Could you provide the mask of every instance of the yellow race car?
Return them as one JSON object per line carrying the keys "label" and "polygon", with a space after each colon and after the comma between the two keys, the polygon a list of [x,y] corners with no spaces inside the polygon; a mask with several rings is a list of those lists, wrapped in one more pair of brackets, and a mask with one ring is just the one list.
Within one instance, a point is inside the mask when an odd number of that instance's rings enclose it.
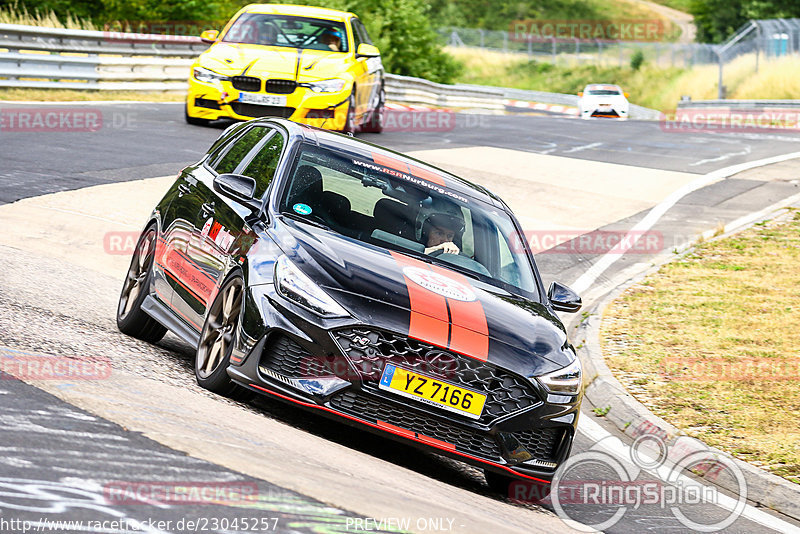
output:
{"label": "yellow race car", "polygon": [[244,120],[260,117],[275,116],[323,128],[347,132],[361,131],[380,132],[383,126],[383,110],[385,101],[384,72],[379,51],[372,43],[363,24],[353,13],[307,6],[260,4],[251,4],[239,11],[221,32],[210,30],[203,31],[201,39],[212,44],[192,65],[186,107],[186,121],[191,124],[202,125],[221,118]]}

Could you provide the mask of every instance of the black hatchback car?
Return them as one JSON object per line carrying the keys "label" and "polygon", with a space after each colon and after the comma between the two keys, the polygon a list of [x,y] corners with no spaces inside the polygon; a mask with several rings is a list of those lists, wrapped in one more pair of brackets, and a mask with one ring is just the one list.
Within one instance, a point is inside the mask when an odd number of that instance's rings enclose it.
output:
{"label": "black hatchback car", "polygon": [[197,347],[195,370],[199,385],[229,397],[255,391],[481,467],[493,486],[518,478],[546,484],[569,453],[577,425],[582,389],[580,363],[554,310],[573,312],[581,307],[580,297],[556,282],[546,292],[519,225],[505,203],[487,190],[431,166],[361,140],[277,119],[261,119],[229,127],[199,163],[185,168],[156,207],[139,240],[120,297],[116,322],[122,332],[154,343],[169,330]]}

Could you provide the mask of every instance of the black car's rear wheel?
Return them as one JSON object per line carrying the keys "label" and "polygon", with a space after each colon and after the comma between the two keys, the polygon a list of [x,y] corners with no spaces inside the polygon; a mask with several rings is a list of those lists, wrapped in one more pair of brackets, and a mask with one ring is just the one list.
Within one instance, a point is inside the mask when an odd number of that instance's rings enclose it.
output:
{"label": "black car's rear wheel", "polygon": [[227,368],[235,339],[242,307],[244,292],[244,284],[241,275],[235,274],[224,283],[209,309],[201,334],[196,354],[195,365],[195,374],[199,385],[215,393],[243,400],[253,395],[248,391],[233,383],[227,374]]}
{"label": "black car's rear wheel", "polygon": [[136,246],[126,278],[120,295],[116,319],[119,330],[126,334],[151,343],[159,341],[166,334],[166,328],[145,313],[141,308],[142,304],[148,293],[152,280],[152,269],[154,261],[157,235],[155,226],[150,226],[142,233]]}

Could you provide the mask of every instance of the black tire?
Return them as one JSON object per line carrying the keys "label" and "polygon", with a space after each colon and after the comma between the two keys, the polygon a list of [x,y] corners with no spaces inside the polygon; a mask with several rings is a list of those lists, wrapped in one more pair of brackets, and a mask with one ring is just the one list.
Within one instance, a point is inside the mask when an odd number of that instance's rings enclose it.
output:
{"label": "black tire", "polygon": [[355,88],[349,97],[348,104],[348,109],[345,123],[342,129],[342,133],[348,134],[352,134],[356,133],[357,128],[356,124],[355,107]]}
{"label": "black tire", "polygon": [[382,84],[380,89],[378,106],[371,112],[369,120],[361,126],[361,131],[367,133],[382,133],[384,127],[385,113],[385,90]]}
{"label": "black tire", "polygon": [[528,480],[519,479],[504,475],[488,470],[484,470],[484,476],[488,486],[494,492],[506,498],[513,500],[519,500],[525,502],[538,503],[546,499],[550,493],[551,485]]}
{"label": "black tire", "polygon": [[244,282],[240,274],[235,273],[223,285],[209,308],[201,333],[196,353],[194,369],[197,381],[200,386],[215,393],[238,400],[248,400],[256,394],[234,383],[227,374],[227,370],[234,341],[237,334],[244,294]]}
{"label": "black tire", "polygon": [[185,120],[187,124],[198,126],[208,126],[212,122],[208,119],[205,119],[193,117],[190,116],[188,112],[188,104],[185,108]]}
{"label": "black tire", "polygon": [[141,306],[148,293],[152,284],[153,274],[153,267],[157,237],[156,225],[150,225],[141,235],[136,246],[119,299],[116,317],[118,329],[123,333],[150,343],[154,343],[160,340],[166,333],[167,329],[143,311]]}

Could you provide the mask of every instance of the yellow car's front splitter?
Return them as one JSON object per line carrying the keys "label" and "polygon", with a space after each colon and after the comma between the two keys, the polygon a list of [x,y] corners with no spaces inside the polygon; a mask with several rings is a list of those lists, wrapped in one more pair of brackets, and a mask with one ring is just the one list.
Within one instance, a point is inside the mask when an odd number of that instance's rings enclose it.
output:
{"label": "yellow car's front splitter", "polygon": [[188,117],[206,120],[216,120],[222,118],[229,118],[237,120],[248,120],[268,116],[284,117],[297,122],[332,130],[342,130],[345,126],[349,109],[349,90],[333,93],[315,93],[309,89],[298,87],[293,93],[286,95],[270,95],[263,93],[268,101],[270,96],[284,105],[267,105],[242,101],[240,98],[241,92],[225,84],[220,87],[191,80],[186,109]]}

